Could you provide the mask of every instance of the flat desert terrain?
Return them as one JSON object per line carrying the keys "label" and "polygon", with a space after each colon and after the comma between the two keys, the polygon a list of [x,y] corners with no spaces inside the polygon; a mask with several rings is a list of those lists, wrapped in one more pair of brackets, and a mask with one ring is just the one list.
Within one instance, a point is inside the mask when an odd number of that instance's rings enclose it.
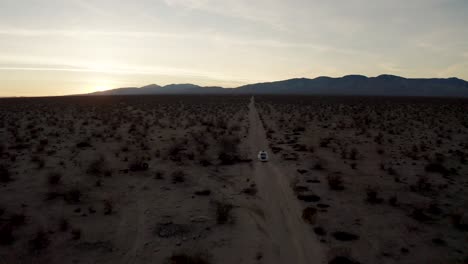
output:
{"label": "flat desert terrain", "polygon": [[[295,96],[166,96],[98,96],[0,99],[0,263],[163,263],[182,264],[225,263],[320,263],[468,263],[468,99]],[[268,162],[257,161],[257,153],[264,149],[269,155]]]}

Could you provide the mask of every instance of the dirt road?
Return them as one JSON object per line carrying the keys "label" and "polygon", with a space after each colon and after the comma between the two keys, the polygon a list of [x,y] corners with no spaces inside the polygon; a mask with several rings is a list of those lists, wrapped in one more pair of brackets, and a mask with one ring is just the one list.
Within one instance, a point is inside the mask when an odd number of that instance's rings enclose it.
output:
{"label": "dirt road", "polygon": [[[264,251],[265,263],[324,263],[323,251],[320,244],[314,237],[311,227],[304,222],[302,218],[302,209],[291,188],[289,177],[283,173],[282,169],[269,148],[265,131],[255,106],[254,98],[252,97],[249,106],[249,119],[250,125],[249,140],[249,144],[252,156],[255,160],[254,165],[254,177],[258,187],[259,195],[262,200],[260,207],[263,209],[265,215],[264,222],[264,230],[267,235]],[[266,150],[269,154],[270,161],[264,163],[257,161],[257,156],[259,150]]]}

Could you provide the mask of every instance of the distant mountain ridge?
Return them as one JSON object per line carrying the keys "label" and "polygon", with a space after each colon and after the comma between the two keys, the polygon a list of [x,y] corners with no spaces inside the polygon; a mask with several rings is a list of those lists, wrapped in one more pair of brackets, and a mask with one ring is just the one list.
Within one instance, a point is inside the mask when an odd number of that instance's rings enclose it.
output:
{"label": "distant mountain ridge", "polygon": [[438,96],[461,97],[468,97],[468,82],[457,78],[449,78],[445,79],[437,78],[424,79],[420,78],[407,78],[391,75],[380,75],[376,77],[368,77],[360,75],[348,75],[346,76],[337,78],[327,77],[318,77],[313,79],[301,78],[290,79],[281,81],[260,83],[246,85],[235,88],[209,87],[204,87],[192,84],[174,84],[163,86],[153,84],[139,88],[135,87],[120,88],[106,91],[92,93],[87,95],[140,95],[163,94],[274,94],[317,95],[357,95],[380,96]]}

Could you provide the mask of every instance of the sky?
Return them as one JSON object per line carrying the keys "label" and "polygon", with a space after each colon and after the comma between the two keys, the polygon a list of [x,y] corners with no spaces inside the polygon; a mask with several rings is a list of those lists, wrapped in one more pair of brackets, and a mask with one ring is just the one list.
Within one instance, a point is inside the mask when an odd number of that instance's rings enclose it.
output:
{"label": "sky", "polygon": [[191,83],[210,86],[237,87],[244,84],[301,77],[312,78],[323,76],[339,77],[350,74],[373,76],[391,74],[407,77],[457,77],[468,81],[468,0],[203,0],[134,0],[130,1],[88,0],[0,0],[0,96],[38,96],[76,94],[121,87],[136,87],[152,84]]}

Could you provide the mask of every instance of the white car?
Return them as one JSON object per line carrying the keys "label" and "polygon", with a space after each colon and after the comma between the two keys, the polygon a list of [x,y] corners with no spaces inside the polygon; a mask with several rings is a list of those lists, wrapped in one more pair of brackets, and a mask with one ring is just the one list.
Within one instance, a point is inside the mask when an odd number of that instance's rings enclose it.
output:
{"label": "white car", "polygon": [[265,162],[268,161],[268,156],[267,152],[262,150],[262,151],[259,152],[257,158],[258,156],[259,161]]}

